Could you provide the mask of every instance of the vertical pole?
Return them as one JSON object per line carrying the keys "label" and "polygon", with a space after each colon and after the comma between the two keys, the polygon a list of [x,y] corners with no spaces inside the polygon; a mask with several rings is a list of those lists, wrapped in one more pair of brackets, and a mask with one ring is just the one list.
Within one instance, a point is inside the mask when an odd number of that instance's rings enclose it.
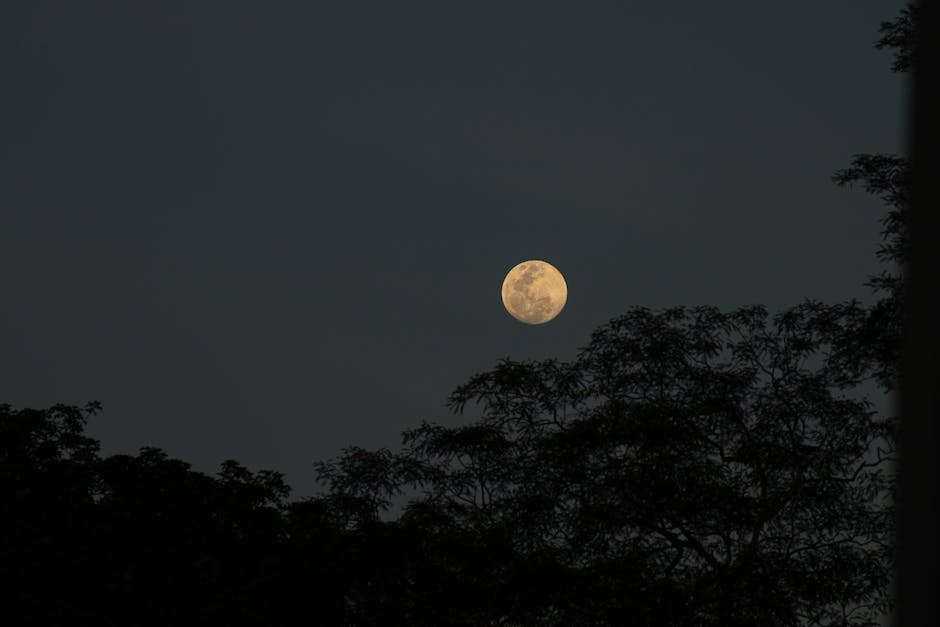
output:
{"label": "vertical pole", "polygon": [[940,160],[940,139],[938,135],[940,72],[940,29],[938,23],[938,1],[920,0],[921,17],[914,64],[908,151],[912,161],[913,177],[911,228],[912,248],[909,268],[901,389],[901,404],[898,595],[896,626],[917,627],[937,623],[940,616],[940,499],[940,322]]}

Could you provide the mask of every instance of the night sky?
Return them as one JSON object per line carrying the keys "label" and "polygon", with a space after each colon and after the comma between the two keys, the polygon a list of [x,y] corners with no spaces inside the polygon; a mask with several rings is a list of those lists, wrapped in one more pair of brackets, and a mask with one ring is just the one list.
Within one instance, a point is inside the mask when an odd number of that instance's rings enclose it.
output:
{"label": "night sky", "polygon": [[[864,0],[606,2],[170,1],[159,2],[6,0],[0,4],[0,289],[0,401],[30,407],[100,400],[105,410],[88,427],[108,454],[155,445],[209,473],[225,458],[285,472],[298,497],[315,490],[311,461],[334,456],[348,445],[398,447],[400,431],[427,419],[453,425],[472,418],[451,415],[443,404],[451,389],[504,358],[572,358],[598,325],[634,306],[765,304],[773,311],[812,297],[830,302],[872,298],[862,282],[875,269],[882,208],[876,197],[837,188],[829,179],[854,153],[903,151],[905,78],[890,73],[891,53],[872,49],[880,21],[894,18],[904,2]],[[563,271],[571,293],[562,315],[544,326],[526,326],[509,317],[499,299],[503,276],[518,261],[543,258]]]}

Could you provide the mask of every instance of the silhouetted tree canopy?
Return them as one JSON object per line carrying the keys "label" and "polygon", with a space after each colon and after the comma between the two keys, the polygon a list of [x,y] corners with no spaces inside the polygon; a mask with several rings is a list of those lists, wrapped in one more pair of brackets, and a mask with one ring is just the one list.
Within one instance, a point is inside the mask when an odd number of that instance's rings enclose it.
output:
{"label": "silhouetted tree canopy", "polygon": [[852,391],[857,383],[840,364],[840,345],[866,313],[854,303],[827,305],[809,301],[772,317],[759,305],[725,313],[710,307],[632,310],[598,329],[575,361],[502,362],[456,389],[449,401],[455,412],[479,408],[478,418],[455,428],[425,423],[405,433],[402,451],[349,449],[340,458],[316,465],[326,491],[317,497],[290,503],[282,476],[228,462],[211,478],[153,448],[100,459],[96,442],[81,434],[85,420],[98,406],[21,410],[0,406],[0,487],[10,515],[3,519],[2,554],[9,587],[43,625],[85,612],[103,624],[125,624],[120,616],[134,616],[143,624],[248,624],[305,617],[323,624],[507,625],[867,625],[886,607],[891,565],[890,475],[882,445],[893,427]]}
{"label": "silhouetted tree canopy", "polygon": [[[890,267],[877,275],[869,277],[867,283],[882,298],[869,310],[865,323],[859,326],[855,342],[851,350],[860,365],[875,366],[872,373],[886,390],[897,390],[904,305],[902,270],[909,260],[910,244],[909,222],[910,214],[911,167],[908,158],[890,154],[872,154],[864,153],[853,156],[849,167],[836,171],[832,181],[841,186],[851,187],[859,184],[866,192],[879,196],[888,209],[882,220],[883,245],[877,251],[878,258]],[[916,61],[917,28],[919,9],[909,3],[895,20],[883,22],[879,30],[883,36],[874,43],[876,48],[891,48],[896,55],[892,70],[896,72],[907,72],[912,69]]]}
{"label": "silhouetted tree canopy", "polygon": [[[0,564],[5,614],[17,625],[268,625],[586,626],[591,625],[706,626],[874,625],[891,604],[889,585],[893,569],[895,417],[879,414],[869,398],[874,380],[882,393],[896,388],[905,276],[897,269],[907,261],[910,169],[906,158],[860,153],[833,180],[879,196],[887,206],[878,258],[889,267],[866,282],[880,298],[874,304],[805,302],[772,315],[759,305],[725,312],[713,307],[677,307],[656,312],[639,306],[597,328],[575,360],[503,361],[454,390],[448,408],[471,417],[456,427],[424,422],[405,432],[400,451],[347,448],[340,457],[313,464],[324,490],[314,497],[291,501],[282,474],[225,461],[212,477],[152,447],[132,455],[100,456],[98,442],[84,434],[85,422],[102,408],[97,403],[26,410],[0,404]],[[908,71],[914,62],[917,10],[908,6],[895,21],[883,23],[877,46],[896,50],[894,71]]]}
{"label": "silhouetted tree canopy", "polygon": [[894,50],[895,56],[891,71],[898,72],[908,71],[915,65],[917,47],[919,15],[920,8],[913,4],[908,4],[901,11],[898,17],[893,20],[882,22],[879,30],[883,36],[875,43],[875,47],[879,49],[889,48]]}
{"label": "silhouetted tree canopy", "polygon": [[[677,308],[655,313],[640,307],[598,329],[576,361],[505,362],[456,389],[449,402],[455,411],[479,405],[480,419],[454,428],[426,423],[405,433],[402,453],[352,451],[322,468],[330,499],[349,494],[361,496],[363,525],[379,519],[396,494],[412,495],[396,524],[422,524],[434,534],[468,534],[500,558],[494,565],[473,560],[449,565],[457,577],[488,585],[492,624],[549,625],[641,624],[656,625],[725,625],[864,624],[885,609],[890,567],[891,526],[884,504],[890,486],[883,453],[878,447],[893,425],[875,415],[869,402],[844,393],[855,384],[831,356],[865,313],[854,304],[831,306],[810,301],[772,317],[760,306],[723,313],[711,307]],[[519,580],[519,572],[552,573],[548,579]]]}

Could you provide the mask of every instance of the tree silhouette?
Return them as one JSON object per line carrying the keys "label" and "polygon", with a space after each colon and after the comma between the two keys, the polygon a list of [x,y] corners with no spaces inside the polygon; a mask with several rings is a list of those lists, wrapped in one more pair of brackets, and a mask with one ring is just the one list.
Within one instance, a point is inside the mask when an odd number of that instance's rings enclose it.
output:
{"label": "tree silhouette", "polygon": [[[911,167],[908,159],[897,155],[864,153],[854,155],[848,168],[837,171],[832,177],[834,182],[841,186],[861,185],[866,192],[877,195],[889,209],[882,220],[883,245],[877,251],[878,259],[887,264],[889,269],[868,278],[866,285],[882,298],[868,310],[866,321],[858,327],[855,340],[846,346],[844,366],[855,369],[857,375],[869,371],[887,391],[897,390],[904,305],[903,276],[900,271],[909,262],[910,236]],[[909,3],[895,20],[883,22],[880,28],[882,36],[875,44],[875,48],[892,48],[895,54],[892,72],[908,72],[914,65],[919,9]]]}
{"label": "tree silhouette", "polygon": [[[302,536],[292,539],[289,526],[312,520],[286,508],[287,487],[278,473],[263,471],[253,474],[232,460],[225,462],[216,478],[192,471],[187,463],[169,458],[159,449],[145,448],[137,455],[97,456],[98,442],[82,434],[87,418],[101,408],[95,403],[82,408],[58,405],[46,410],[16,409],[0,404],[0,494],[4,515],[0,517],[0,570],[4,593],[4,613],[19,625],[95,624],[100,625],[258,625],[274,620],[286,625],[320,616],[332,624],[339,624],[329,605],[338,595],[328,581],[330,564],[301,565],[292,552],[305,547]],[[294,577],[302,569],[309,589],[293,603],[279,603],[280,596],[295,588]]]}
{"label": "tree silhouette", "polygon": [[[361,519],[375,522],[395,494],[418,490],[400,518],[403,522],[422,521],[438,535],[462,533],[501,559],[491,563],[451,552],[451,571],[466,584],[485,580],[490,598],[502,601],[487,618],[512,624],[786,625],[797,624],[863,624],[885,609],[891,539],[883,499],[888,497],[888,476],[876,447],[892,424],[873,415],[869,402],[843,393],[854,382],[828,357],[865,314],[854,304],[831,306],[808,302],[770,318],[761,306],[723,313],[711,307],[677,308],[655,313],[640,307],[598,329],[576,361],[504,362],[454,391],[449,406],[458,411],[477,403],[483,414],[471,424],[451,428],[426,423],[404,435],[406,447],[401,453],[350,451],[321,474],[335,495],[373,491],[367,503],[373,508]],[[364,464],[381,473],[362,473]]]}

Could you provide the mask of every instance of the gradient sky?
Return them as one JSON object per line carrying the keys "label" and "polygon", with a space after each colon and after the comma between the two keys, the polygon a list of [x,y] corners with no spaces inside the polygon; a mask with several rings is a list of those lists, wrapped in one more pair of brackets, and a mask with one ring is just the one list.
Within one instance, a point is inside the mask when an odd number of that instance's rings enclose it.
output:
{"label": "gradient sky", "polygon": [[[863,277],[875,270],[882,207],[875,197],[834,187],[829,177],[856,153],[903,150],[905,78],[890,73],[891,54],[871,48],[880,22],[894,17],[904,2],[863,0],[518,2],[256,1],[161,0],[157,2],[6,0],[0,4],[0,66],[4,83],[0,121],[0,402],[34,407],[99,400],[105,409],[88,428],[107,454],[156,445],[210,473],[226,458],[285,472],[298,497],[315,489],[310,462],[336,455],[347,445],[397,447],[400,431],[427,419],[453,425],[470,418],[450,415],[443,404],[452,388],[503,358],[572,358],[595,327],[634,306],[766,304],[773,311],[810,297],[832,302],[869,296]],[[555,321],[537,328],[518,323],[502,309],[499,290],[506,271],[526,258],[546,259],[564,272],[570,291],[567,307]]]}

